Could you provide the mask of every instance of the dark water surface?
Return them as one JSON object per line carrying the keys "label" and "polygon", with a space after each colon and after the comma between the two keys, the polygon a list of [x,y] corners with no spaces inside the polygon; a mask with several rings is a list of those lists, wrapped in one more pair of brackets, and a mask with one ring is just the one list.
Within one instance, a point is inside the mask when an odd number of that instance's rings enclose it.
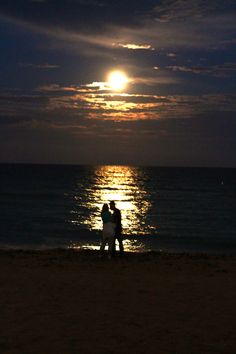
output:
{"label": "dark water surface", "polygon": [[114,166],[21,165],[1,164],[0,169],[0,188],[1,204],[0,223],[1,227],[0,242],[1,247],[47,248],[56,247],[84,247],[97,248],[99,244],[101,235],[101,226],[100,211],[103,203],[115,200],[122,214],[126,250],[134,251],[155,250],[160,250],[172,252],[198,252],[229,253],[236,254],[236,169],[204,168],[175,168],[153,167]]}

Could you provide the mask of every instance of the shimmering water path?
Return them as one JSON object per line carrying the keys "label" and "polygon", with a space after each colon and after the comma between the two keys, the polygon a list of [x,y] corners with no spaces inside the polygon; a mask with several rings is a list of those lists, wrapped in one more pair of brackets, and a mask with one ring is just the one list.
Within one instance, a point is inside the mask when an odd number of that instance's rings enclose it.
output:
{"label": "shimmering water path", "polygon": [[101,221],[100,212],[102,205],[112,200],[116,201],[117,207],[121,210],[126,249],[131,251],[158,250],[179,252],[184,251],[190,252],[197,251],[234,253],[236,249],[236,169],[179,168],[116,166],[52,166],[30,165],[0,165],[0,190],[2,209],[0,217],[1,227],[0,243],[2,247],[29,247],[33,248],[64,247],[83,247],[98,248],[100,240]]}

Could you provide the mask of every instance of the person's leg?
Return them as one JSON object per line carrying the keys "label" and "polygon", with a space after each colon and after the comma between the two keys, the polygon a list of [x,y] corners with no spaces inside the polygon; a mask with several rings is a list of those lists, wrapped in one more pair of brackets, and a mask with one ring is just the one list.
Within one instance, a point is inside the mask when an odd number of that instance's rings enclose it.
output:
{"label": "person's leg", "polygon": [[124,253],[123,238],[121,233],[118,233],[116,236],[117,239],[119,244],[119,248],[120,254],[123,254]]}
{"label": "person's leg", "polygon": [[108,238],[108,254],[110,257],[113,256],[114,246],[114,237],[112,236]]}
{"label": "person's leg", "polygon": [[116,238],[115,234],[112,238],[111,245],[111,252],[112,256],[115,256],[116,250]]}
{"label": "person's leg", "polygon": [[104,253],[105,248],[107,241],[107,239],[103,237],[102,242],[100,248],[100,252],[103,253]]}

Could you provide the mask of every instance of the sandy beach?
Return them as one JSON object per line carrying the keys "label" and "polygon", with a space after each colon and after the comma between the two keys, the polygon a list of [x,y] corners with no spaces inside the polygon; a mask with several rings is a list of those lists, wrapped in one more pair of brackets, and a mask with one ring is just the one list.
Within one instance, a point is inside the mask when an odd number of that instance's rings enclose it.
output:
{"label": "sandy beach", "polygon": [[144,254],[127,254],[121,259],[100,259],[96,251],[69,251],[64,250],[42,251],[25,251],[1,250],[0,255],[0,281],[1,285],[0,300],[1,307],[0,326],[0,354],[79,353],[83,354],[126,353],[195,354],[213,353],[232,354],[236,352],[236,309],[235,305],[236,291],[235,275],[236,271],[236,257],[197,255],[177,255],[152,253]]}

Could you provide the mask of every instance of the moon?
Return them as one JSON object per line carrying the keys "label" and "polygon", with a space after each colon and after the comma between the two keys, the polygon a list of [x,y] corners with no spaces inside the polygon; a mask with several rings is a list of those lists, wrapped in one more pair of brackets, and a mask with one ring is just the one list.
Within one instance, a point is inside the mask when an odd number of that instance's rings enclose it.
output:
{"label": "moon", "polygon": [[108,76],[108,83],[111,89],[117,91],[123,90],[125,88],[128,81],[128,78],[124,72],[117,70],[116,71],[112,71]]}

